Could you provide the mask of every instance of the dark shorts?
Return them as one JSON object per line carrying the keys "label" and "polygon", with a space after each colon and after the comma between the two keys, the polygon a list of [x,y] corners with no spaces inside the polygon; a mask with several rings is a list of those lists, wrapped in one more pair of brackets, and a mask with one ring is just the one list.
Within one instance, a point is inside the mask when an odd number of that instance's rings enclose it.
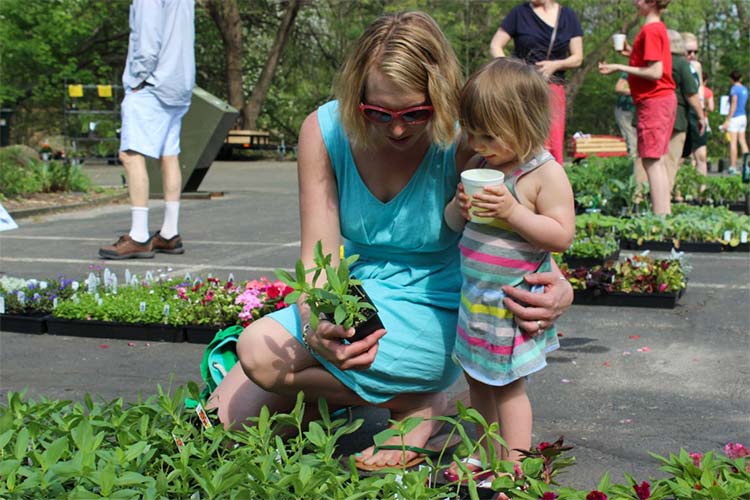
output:
{"label": "dark shorts", "polygon": [[705,132],[701,136],[698,131],[698,121],[697,116],[694,111],[690,110],[688,114],[688,125],[685,143],[683,148],[682,155],[683,158],[688,157],[696,150],[702,146],[706,146],[709,132]]}

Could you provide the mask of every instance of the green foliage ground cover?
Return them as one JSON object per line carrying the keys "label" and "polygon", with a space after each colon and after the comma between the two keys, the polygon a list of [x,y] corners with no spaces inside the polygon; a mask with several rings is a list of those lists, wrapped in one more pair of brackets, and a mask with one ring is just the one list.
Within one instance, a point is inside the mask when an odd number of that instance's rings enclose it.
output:
{"label": "green foliage ground cover", "polygon": [[82,170],[80,166],[67,165],[59,161],[44,162],[37,158],[36,152],[23,146],[11,146],[0,149],[0,200],[7,198],[23,196],[34,193],[68,191],[87,192],[91,187],[91,180]]}
{"label": "green foliage ground cover", "polygon": [[[204,428],[184,410],[184,399],[188,392],[197,394],[197,386],[163,392],[128,405],[122,399],[94,402],[88,395],[83,403],[45,399],[31,400],[18,393],[9,392],[7,402],[0,403],[0,496],[4,498],[137,499],[227,498],[246,499],[410,499],[480,498],[477,484],[434,484],[452,457],[446,453],[432,464],[436,467],[405,472],[397,468],[370,476],[359,476],[351,458],[337,454],[338,440],[359,430],[362,420],[331,419],[324,401],[320,401],[321,419],[303,425],[304,402],[301,393],[291,413],[270,414],[266,408],[241,431],[226,431],[220,426]],[[683,451],[665,458],[654,455],[666,477],[637,480],[626,474],[626,484],[613,484],[606,474],[591,491],[565,487],[562,469],[574,464],[574,458],[566,455],[568,448],[561,441],[541,444],[528,452],[520,467],[483,455],[484,462],[495,471],[509,474],[493,480],[492,488],[514,499],[536,500],[675,499],[750,499],[750,464],[744,444],[728,443],[724,455],[711,452],[701,455]],[[483,439],[499,439],[497,425],[488,426],[476,410],[459,407],[458,419],[444,418],[445,423],[461,435],[469,452],[478,445],[467,436],[463,426],[478,423],[486,430]],[[411,419],[382,434],[382,439],[407,432],[419,422]]]}

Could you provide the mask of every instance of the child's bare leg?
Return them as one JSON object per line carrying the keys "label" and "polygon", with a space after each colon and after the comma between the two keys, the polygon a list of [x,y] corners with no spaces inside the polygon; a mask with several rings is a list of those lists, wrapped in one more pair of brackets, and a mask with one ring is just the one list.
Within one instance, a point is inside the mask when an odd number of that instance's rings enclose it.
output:
{"label": "child's bare leg", "polygon": [[531,405],[526,390],[526,379],[521,378],[508,385],[499,387],[492,387],[495,394],[494,399],[499,417],[501,434],[507,445],[507,449],[503,449],[502,459],[520,462],[522,455],[514,449],[530,450],[531,446],[532,426],[533,417]]}

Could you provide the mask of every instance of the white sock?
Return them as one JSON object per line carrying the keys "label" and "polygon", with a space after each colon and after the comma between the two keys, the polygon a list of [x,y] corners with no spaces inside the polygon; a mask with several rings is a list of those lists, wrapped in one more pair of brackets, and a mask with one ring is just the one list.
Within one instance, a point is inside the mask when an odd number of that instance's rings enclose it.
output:
{"label": "white sock", "polygon": [[165,201],[165,210],[164,219],[160,234],[164,239],[170,239],[178,234],[178,225],[180,201]]}
{"label": "white sock", "polygon": [[131,229],[129,233],[130,237],[137,242],[143,243],[149,239],[148,222],[148,217],[149,207],[131,207]]}

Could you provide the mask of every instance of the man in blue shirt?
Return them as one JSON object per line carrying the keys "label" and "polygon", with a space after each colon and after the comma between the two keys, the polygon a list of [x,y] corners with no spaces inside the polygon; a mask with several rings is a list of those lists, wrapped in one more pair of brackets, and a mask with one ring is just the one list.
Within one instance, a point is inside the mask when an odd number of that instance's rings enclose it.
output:
{"label": "man in blue shirt", "polygon": [[748,88],[741,84],[742,74],[735,69],[730,75],[732,86],[730,90],[730,110],[726,120],[721,127],[729,133],[730,137],[730,172],[739,171],[739,167],[737,164],[737,142],[739,142],[743,155],[748,153],[748,147],[745,135],[747,124],[747,118],[746,107],[748,99]]}
{"label": "man in blue shirt", "polygon": [[[122,116],[120,158],[127,172],[129,193],[131,201],[131,230],[114,244],[100,249],[98,254],[105,259],[152,258],[155,252],[178,254],[185,252],[177,229],[182,181],[178,156],[180,149],[179,139],[182,119],[189,107],[195,80],[194,37],[194,0],[132,0],[129,17],[130,33],[127,59],[122,80],[126,92],[121,107]],[[148,210],[149,184],[145,156],[160,158],[165,202],[165,214],[162,228],[151,237],[148,227]]]}

